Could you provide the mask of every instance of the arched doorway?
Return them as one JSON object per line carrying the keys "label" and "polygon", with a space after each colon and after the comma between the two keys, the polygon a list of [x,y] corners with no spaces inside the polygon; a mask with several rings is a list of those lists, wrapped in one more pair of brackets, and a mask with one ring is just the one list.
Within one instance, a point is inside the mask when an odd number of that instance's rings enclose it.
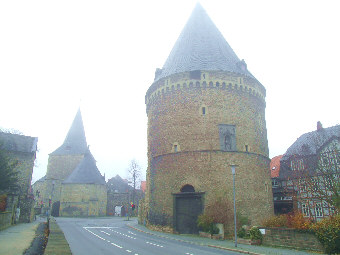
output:
{"label": "arched doorway", "polygon": [[56,201],[58,202],[54,202],[52,205],[51,215],[54,217],[59,217],[60,201]]}
{"label": "arched doorway", "polygon": [[203,198],[204,192],[195,192],[195,188],[191,185],[187,184],[180,189],[180,193],[173,194],[174,200],[174,229],[181,234],[194,234],[198,233],[197,220],[198,216],[203,213],[203,209],[204,207],[203,202]]}

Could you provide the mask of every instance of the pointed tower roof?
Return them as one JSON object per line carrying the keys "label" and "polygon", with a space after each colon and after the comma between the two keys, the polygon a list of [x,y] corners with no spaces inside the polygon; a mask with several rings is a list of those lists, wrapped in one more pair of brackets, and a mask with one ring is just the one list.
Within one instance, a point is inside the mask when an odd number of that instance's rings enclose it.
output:
{"label": "pointed tower roof", "polygon": [[82,154],[86,153],[87,149],[87,145],[84,128],[81,113],[79,108],[78,111],[75,117],[66,137],[63,144],[57,149],[53,152],[52,151],[51,155],[67,155]]}
{"label": "pointed tower roof", "polygon": [[89,149],[85,154],[83,159],[82,160],[69,176],[63,181],[63,183],[68,184],[98,184],[105,185],[106,183],[103,177],[100,173],[96,165],[96,162],[93,156],[90,152]]}
{"label": "pointed tower roof", "polygon": [[251,73],[247,70],[245,62],[240,60],[236,55],[221,33],[212,21],[203,8],[199,3],[197,3],[190,17],[175,44],[162,69],[156,71],[155,81],[173,74],[189,71],[202,70],[217,70],[228,71],[246,75],[252,77]]}

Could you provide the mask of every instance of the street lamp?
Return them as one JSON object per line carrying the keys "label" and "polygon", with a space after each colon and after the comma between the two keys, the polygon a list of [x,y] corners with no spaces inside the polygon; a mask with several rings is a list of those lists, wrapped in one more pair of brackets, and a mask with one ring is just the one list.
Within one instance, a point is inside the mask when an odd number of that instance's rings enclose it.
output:
{"label": "street lamp", "polygon": [[233,177],[233,195],[234,211],[234,229],[235,243],[235,247],[237,247],[237,234],[236,217],[236,211],[235,194],[235,170],[237,165],[231,165],[231,169]]}

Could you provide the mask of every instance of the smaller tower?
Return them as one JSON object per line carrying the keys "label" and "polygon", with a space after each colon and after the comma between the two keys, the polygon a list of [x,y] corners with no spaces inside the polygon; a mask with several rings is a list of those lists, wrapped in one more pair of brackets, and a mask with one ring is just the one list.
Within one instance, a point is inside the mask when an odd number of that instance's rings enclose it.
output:
{"label": "smaller tower", "polygon": [[[105,186],[105,181],[98,170],[95,164],[95,161],[88,149],[80,108],[75,117],[64,141],[62,145],[49,155],[46,178],[45,176],[43,195],[45,208],[52,206],[52,215],[59,215],[60,204],[63,199],[63,202],[68,202],[69,197],[67,197],[65,191],[70,189],[65,189],[64,194],[66,200],[61,197],[62,185],[64,181],[68,180],[67,184],[73,183],[84,184],[85,177],[88,178],[85,182],[86,184],[91,183],[103,185]],[[86,174],[83,178],[79,178],[79,171]],[[88,167],[85,168],[80,166],[89,163]],[[98,200],[95,196],[90,199]],[[97,180],[101,178],[101,182]],[[102,196],[106,197],[106,193]]]}

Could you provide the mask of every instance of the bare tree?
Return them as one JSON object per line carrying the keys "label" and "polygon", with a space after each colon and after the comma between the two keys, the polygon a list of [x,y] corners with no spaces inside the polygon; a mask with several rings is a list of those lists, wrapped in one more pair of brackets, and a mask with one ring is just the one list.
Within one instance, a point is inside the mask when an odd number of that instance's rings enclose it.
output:
{"label": "bare tree", "polygon": [[137,183],[140,181],[141,172],[141,168],[137,161],[134,159],[133,158],[130,162],[128,170],[128,180],[132,183],[133,187],[133,191],[132,198],[133,204],[135,204],[135,200]]}

